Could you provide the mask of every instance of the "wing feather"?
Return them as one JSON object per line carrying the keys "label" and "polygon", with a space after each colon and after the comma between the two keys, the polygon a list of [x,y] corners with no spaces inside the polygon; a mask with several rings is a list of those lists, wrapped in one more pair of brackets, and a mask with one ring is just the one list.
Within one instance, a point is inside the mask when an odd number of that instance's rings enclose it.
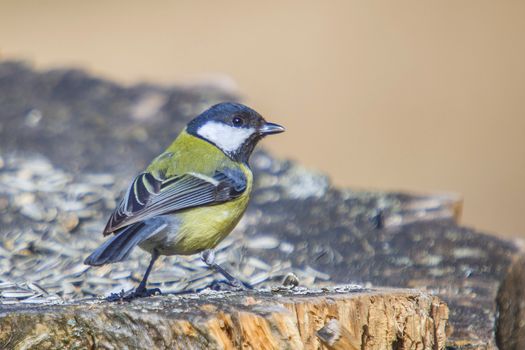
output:
{"label": "wing feather", "polygon": [[196,173],[189,173],[178,175],[165,179],[158,179],[150,173],[141,173],[134,179],[120,203],[110,217],[104,231],[104,236],[124,227],[157,216],[193,207],[217,204],[236,198],[244,192],[247,186],[245,174],[240,170],[228,168],[217,172],[212,177]]}

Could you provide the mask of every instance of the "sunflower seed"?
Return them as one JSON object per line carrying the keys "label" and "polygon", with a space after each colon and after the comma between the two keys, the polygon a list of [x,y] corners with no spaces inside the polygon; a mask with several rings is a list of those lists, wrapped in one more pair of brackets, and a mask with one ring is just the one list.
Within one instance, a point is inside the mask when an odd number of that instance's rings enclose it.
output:
{"label": "sunflower seed", "polygon": [[262,270],[267,271],[271,270],[271,266],[261,260],[254,257],[249,257],[247,263],[247,264],[252,266],[258,269]]}
{"label": "sunflower seed", "polygon": [[249,240],[247,244],[247,247],[253,249],[273,249],[279,246],[279,241],[275,238],[271,236],[260,236],[262,237],[257,237]]}
{"label": "sunflower seed", "polygon": [[1,297],[6,298],[14,298],[21,299],[30,297],[36,294],[32,291],[16,290],[8,290],[6,291],[2,291],[0,295]]}

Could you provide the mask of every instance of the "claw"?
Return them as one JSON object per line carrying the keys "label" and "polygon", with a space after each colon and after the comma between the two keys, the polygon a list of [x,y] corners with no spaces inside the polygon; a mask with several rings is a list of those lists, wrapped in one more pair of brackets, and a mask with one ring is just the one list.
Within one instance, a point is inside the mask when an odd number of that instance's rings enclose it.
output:
{"label": "claw", "polygon": [[143,288],[145,289],[139,290],[138,289],[132,294],[134,294],[133,297],[135,298],[139,298],[153,296],[162,294],[161,290],[158,288],[147,289]]}
{"label": "claw", "polygon": [[252,288],[254,287],[247,283],[241,281],[237,279],[231,281],[223,280],[215,280],[206,288],[209,288],[216,291],[226,291],[224,290],[233,291],[244,291],[254,289]]}
{"label": "claw", "polygon": [[161,290],[158,288],[147,289],[145,288],[142,289],[138,288],[133,291],[124,292],[124,289],[119,293],[113,293],[105,299],[110,302],[123,301],[130,301],[137,298],[141,298],[153,296],[162,294]]}

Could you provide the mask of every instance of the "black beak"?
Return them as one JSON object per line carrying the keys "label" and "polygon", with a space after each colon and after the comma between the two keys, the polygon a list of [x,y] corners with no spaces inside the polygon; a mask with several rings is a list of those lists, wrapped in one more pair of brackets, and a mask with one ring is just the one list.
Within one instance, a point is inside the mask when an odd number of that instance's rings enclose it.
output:
{"label": "black beak", "polygon": [[285,131],[285,128],[279,125],[274,123],[266,122],[260,129],[259,131],[261,135],[267,135],[280,133]]}

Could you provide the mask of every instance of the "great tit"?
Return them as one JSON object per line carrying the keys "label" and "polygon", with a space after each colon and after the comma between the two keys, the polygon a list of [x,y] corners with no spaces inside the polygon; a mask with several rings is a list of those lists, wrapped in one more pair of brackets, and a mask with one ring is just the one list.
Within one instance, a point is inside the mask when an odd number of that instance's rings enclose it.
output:
{"label": "great tit", "polygon": [[131,297],[145,297],[161,291],[146,288],[147,279],[155,262],[160,255],[189,255],[200,253],[203,261],[212,269],[223,274],[233,286],[242,287],[241,282],[215,263],[213,250],[233,229],[239,221],[247,208],[253,182],[253,175],[248,162],[256,144],[265,136],[284,132],[283,126],[268,122],[254,110],[242,104],[226,102],[215,105],[193,119],[166,150],[152,161],[150,165],[132,181],[124,196],[110,217],[103,232],[104,236],[114,234],[84,260],[87,265],[98,266],[121,261],[128,257],[136,245],[151,254],[151,260],[142,280]]}

